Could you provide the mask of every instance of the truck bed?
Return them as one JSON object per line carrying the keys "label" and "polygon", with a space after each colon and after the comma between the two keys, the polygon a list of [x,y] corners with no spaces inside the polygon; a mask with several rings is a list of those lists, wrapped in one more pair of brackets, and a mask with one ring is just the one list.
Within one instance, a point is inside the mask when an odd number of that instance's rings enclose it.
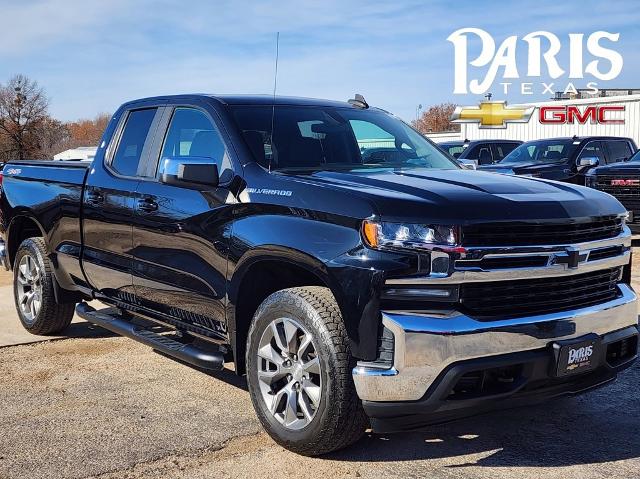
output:
{"label": "truck bed", "polygon": [[[84,181],[91,163],[76,161],[21,160],[8,162],[3,170],[2,194],[0,198],[3,214],[0,218],[0,229],[6,232],[14,222],[21,222],[20,228],[34,229],[34,223],[26,217],[38,218],[41,223],[37,227],[48,243],[58,245],[57,250],[51,252],[60,268],[61,283],[67,282],[64,286],[73,284],[71,276],[82,277],[79,262],[79,254],[81,247],[81,232],[80,216]],[[8,239],[12,251],[16,251],[10,235]]]}

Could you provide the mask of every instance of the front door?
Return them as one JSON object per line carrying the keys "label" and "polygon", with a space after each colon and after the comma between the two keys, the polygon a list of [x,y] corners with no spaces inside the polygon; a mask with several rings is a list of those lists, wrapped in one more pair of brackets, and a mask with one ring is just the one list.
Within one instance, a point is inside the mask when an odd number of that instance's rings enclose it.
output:
{"label": "front door", "polygon": [[[226,337],[225,308],[227,261],[227,247],[231,232],[229,208],[233,202],[224,182],[234,176],[226,145],[212,117],[207,111],[193,107],[175,107],[171,113],[171,120],[162,144],[155,180],[140,182],[136,197],[136,222],[133,234],[134,282],[138,302],[147,309],[163,316],[167,319],[180,321],[194,331],[207,335]],[[217,163],[222,186],[191,189],[161,183],[166,158],[174,160],[196,158],[198,162]]]}
{"label": "front door", "polygon": [[88,175],[83,201],[83,242],[82,263],[86,278],[91,286],[101,294],[113,299],[129,300],[133,294],[132,268],[132,244],[134,213],[134,197],[148,150],[153,141],[154,128],[157,123],[158,108],[150,107],[122,112],[118,126],[104,158],[97,157],[94,166]]}

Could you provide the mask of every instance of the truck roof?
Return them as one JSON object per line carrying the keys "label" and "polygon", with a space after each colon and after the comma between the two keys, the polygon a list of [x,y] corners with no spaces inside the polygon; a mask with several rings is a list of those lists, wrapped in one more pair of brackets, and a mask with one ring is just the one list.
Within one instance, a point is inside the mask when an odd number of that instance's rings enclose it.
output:
{"label": "truck roof", "polygon": [[138,99],[127,102],[125,105],[129,105],[141,102],[171,100],[190,100],[207,98],[216,101],[221,104],[230,105],[287,105],[310,106],[356,108],[346,101],[340,101],[300,97],[280,96],[266,95],[243,95],[209,94],[200,93],[196,94],[187,94],[158,96]]}

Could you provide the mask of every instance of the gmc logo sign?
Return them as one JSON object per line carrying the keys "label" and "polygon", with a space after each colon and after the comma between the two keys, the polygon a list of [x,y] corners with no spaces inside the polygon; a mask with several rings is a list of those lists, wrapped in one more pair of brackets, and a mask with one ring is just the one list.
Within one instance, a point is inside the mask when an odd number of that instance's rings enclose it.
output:
{"label": "gmc logo sign", "polygon": [[543,124],[584,124],[588,123],[595,124],[624,124],[624,118],[621,117],[625,110],[625,106],[586,106],[583,111],[577,106],[541,106],[539,109],[539,121]]}
{"label": "gmc logo sign", "polygon": [[611,186],[640,186],[640,180],[638,179],[612,179],[611,182]]}

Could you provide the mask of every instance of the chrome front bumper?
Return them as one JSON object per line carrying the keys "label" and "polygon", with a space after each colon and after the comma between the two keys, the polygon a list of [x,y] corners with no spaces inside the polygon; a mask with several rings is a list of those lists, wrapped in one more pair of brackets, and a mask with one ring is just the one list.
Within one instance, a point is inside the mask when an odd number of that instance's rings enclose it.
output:
{"label": "chrome front bumper", "polygon": [[359,397],[366,401],[415,401],[421,399],[443,371],[452,364],[468,360],[545,348],[554,341],[576,338],[592,333],[602,335],[638,325],[637,298],[631,287],[619,283],[620,297],[609,302],[590,307],[555,313],[489,322],[478,321],[463,314],[455,311],[439,316],[435,314],[397,311],[382,311],[382,323],[394,333],[394,358],[393,367],[389,369],[380,369],[365,363],[356,365],[352,373]]}

